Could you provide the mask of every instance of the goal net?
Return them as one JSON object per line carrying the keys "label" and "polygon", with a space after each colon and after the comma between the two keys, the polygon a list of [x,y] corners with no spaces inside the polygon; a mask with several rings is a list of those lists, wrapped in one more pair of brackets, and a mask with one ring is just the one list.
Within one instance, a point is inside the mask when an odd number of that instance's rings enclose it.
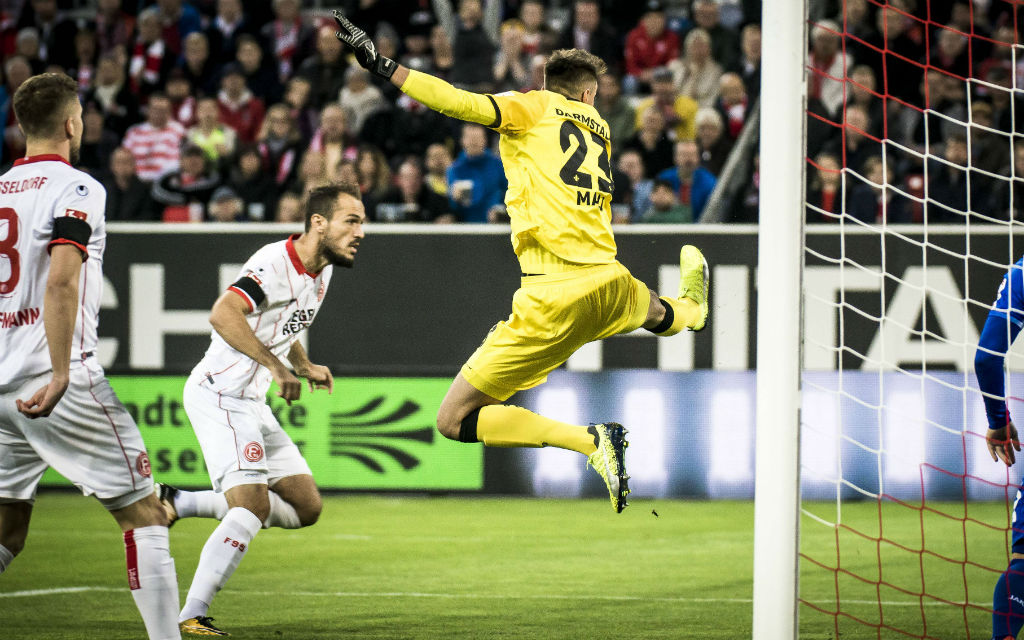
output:
{"label": "goal net", "polygon": [[[1021,477],[1021,462],[1010,468],[991,460],[984,437],[988,421],[973,366],[981,332],[1005,274],[1024,253],[1024,238],[1017,239],[1024,200],[1024,125],[1024,51],[1019,44],[1018,3],[1006,1],[856,0],[820,4],[811,0],[808,25],[805,204],[800,438],[799,593],[798,621],[801,637],[876,638],[991,638],[993,587],[1009,562],[1012,506]],[[1015,395],[1024,395],[1024,359],[1011,351],[1007,358],[1006,394],[1010,413],[1024,410]]]}

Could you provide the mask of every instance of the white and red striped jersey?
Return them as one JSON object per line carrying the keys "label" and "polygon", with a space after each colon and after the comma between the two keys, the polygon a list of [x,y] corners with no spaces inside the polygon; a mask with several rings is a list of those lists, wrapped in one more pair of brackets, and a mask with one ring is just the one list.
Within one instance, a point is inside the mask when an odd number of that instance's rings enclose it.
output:
{"label": "white and red striped jersey", "polygon": [[[257,338],[279,358],[285,358],[299,335],[311,325],[324,299],[331,277],[333,267],[329,265],[316,275],[307,271],[296,252],[293,244],[296,234],[283,241],[268,244],[255,253],[244,265],[237,280],[229,289],[243,298],[249,306],[247,320]],[[263,400],[273,379],[269,370],[229,345],[217,332],[213,330],[210,345],[204,357],[193,370],[192,375],[199,379],[202,386],[226,396]]]}
{"label": "white and red striped jersey", "polygon": [[58,155],[41,155],[17,160],[9,171],[0,176],[0,389],[51,370],[51,366],[42,315],[49,268],[49,250],[55,244],[72,244],[82,251],[84,260],[79,285],[79,310],[74,332],[72,361],[81,361],[84,353],[94,352],[97,344],[97,324],[102,291],[102,262],[106,239],[104,218],[106,195],[104,187],[91,176],[74,168]]}
{"label": "white and red striped jersey", "polygon": [[121,144],[130,151],[136,160],[136,172],[140,180],[150,182],[154,181],[166,172],[178,169],[180,160],[180,147],[185,134],[185,128],[178,121],[170,120],[165,126],[159,129],[148,122],[139,123],[129,128]]}

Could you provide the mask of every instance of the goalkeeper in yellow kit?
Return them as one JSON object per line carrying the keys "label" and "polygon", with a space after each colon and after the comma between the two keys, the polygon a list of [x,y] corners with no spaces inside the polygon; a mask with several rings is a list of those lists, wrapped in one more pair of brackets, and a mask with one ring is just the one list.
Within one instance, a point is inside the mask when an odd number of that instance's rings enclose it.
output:
{"label": "goalkeeper in yellow kit", "polygon": [[530,92],[483,95],[460,90],[434,76],[409,69],[379,54],[370,38],[338,11],[333,11],[340,28],[337,37],[352,49],[359,65],[388,80],[409,96],[440,113],[488,127],[501,134],[499,149],[508,182],[505,201],[512,228],[512,245],[522,267],[522,287],[514,294],[511,317],[497,324],[461,369],[444,398],[437,417],[437,429],[449,439],[502,447],[532,447],[553,446],[581,452],[605,481],[614,507],[619,513],[626,506],[627,480],[624,463],[625,429],[615,422],[580,427],[555,421],[519,407],[501,404],[516,392],[537,386],[583,344],[642,327],[664,337],[688,329],[701,331],[708,315],[708,266],[699,250],[687,244],[680,252],[681,282],[678,298],[659,297],[617,261],[610,209],[612,187],[609,128],[593,105],[604,64],[598,57],[579,49],[554,51],[545,65],[545,89]]}

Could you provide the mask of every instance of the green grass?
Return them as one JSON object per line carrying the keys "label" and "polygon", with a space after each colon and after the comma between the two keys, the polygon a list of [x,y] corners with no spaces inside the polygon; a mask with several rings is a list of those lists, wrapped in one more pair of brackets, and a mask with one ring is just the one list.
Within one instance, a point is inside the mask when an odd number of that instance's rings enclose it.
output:
{"label": "green grass", "polygon": [[[327,498],[321,522],[306,531],[261,531],[242,565],[210,611],[220,625],[240,639],[615,638],[731,639],[751,637],[753,506],[750,502],[696,502],[638,499],[621,515],[612,514],[607,501],[356,495]],[[37,502],[27,548],[0,579],[0,637],[6,639],[134,639],[146,636],[125,583],[122,546],[116,525],[95,501],[69,494],[42,494]],[[203,543],[215,525],[212,520],[189,519],[178,523],[170,532],[182,596],[186,592]],[[925,606],[929,632],[942,639],[988,638],[988,614],[971,612],[968,637],[961,607]],[[877,578],[877,543],[843,532],[840,545],[844,568]],[[916,598],[888,589],[882,609],[888,626],[921,631],[923,618]],[[1006,544],[1000,532],[976,527],[968,530],[968,558],[1002,568]],[[802,563],[802,597],[834,610],[834,573]],[[877,603],[875,590],[843,579],[840,594],[843,610],[878,623]],[[804,517],[803,551],[834,567],[835,532]],[[917,554],[882,549],[887,579],[909,588],[922,573]],[[941,516],[924,525],[930,550],[964,556],[963,535]],[[938,564],[925,567],[928,592],[963,600],[963,573]],[[895,509],[885,514],[886,537],[905,543],[921,538],[917,510]],[[834,617],[802,606],[800,638],[834,638]],[[878,520],[875,504],[844,505],[843,522],[870,535]],[[968,573],[969,600],[983,605],[990,599],[994,573],[976,571]],[[879,637],[874,629],[841,618],[841,638],[907,637],[884,629]],[[996,523],[1005,518],[1005,505],[971,505],[971,517]],[[85,587],[75,592],[28,594],[24,591]],[[835,505],[809,506],[824,518]]]}

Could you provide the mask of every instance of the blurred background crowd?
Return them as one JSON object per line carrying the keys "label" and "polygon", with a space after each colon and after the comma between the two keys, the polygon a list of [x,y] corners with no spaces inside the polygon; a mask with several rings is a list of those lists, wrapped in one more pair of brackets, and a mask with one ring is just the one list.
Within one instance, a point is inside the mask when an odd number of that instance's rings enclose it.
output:
{"label": "blurred background crowd", "polygon": [[[25,152],[9,99],[27,77],[47,70],[68,73],[81,87],[85,128],[80,165],[108,187],[108,220],[180,221],[298,221],[308,189],[339,179],[358,182],[373,222],[507,222],[502,203],[506,185],[493,131],[436,114],[358,66],[335,37],[328,6],[317,0],[0,0],[0,53],[4,80],[0,89],[0,163],[5,167]],[[758,221],[757,105],[761,90],[759,0],[343,0],[339,6],[374,39],[382,54],[476,92],[527,91],[541,88],[545,56],[556,48],[583,47],[608,62],[595,106],[611,127],[614,180],[613,216],[618,223]],[[1009,42],[1017,42],[1012,4],[1002,0],[934,2],[907,0],[812,1],[808,62],[808,222],[829,222],[842,210],[869,222],[963,217],[969,203],[999,220],[1012,215],[1014,183],[997,176],[1024,175],[1024,147],[1007,134],[1024,112],[1012,89],[1024,70]],[[914,198],[928,191],[941,207],[930,207]]]}

